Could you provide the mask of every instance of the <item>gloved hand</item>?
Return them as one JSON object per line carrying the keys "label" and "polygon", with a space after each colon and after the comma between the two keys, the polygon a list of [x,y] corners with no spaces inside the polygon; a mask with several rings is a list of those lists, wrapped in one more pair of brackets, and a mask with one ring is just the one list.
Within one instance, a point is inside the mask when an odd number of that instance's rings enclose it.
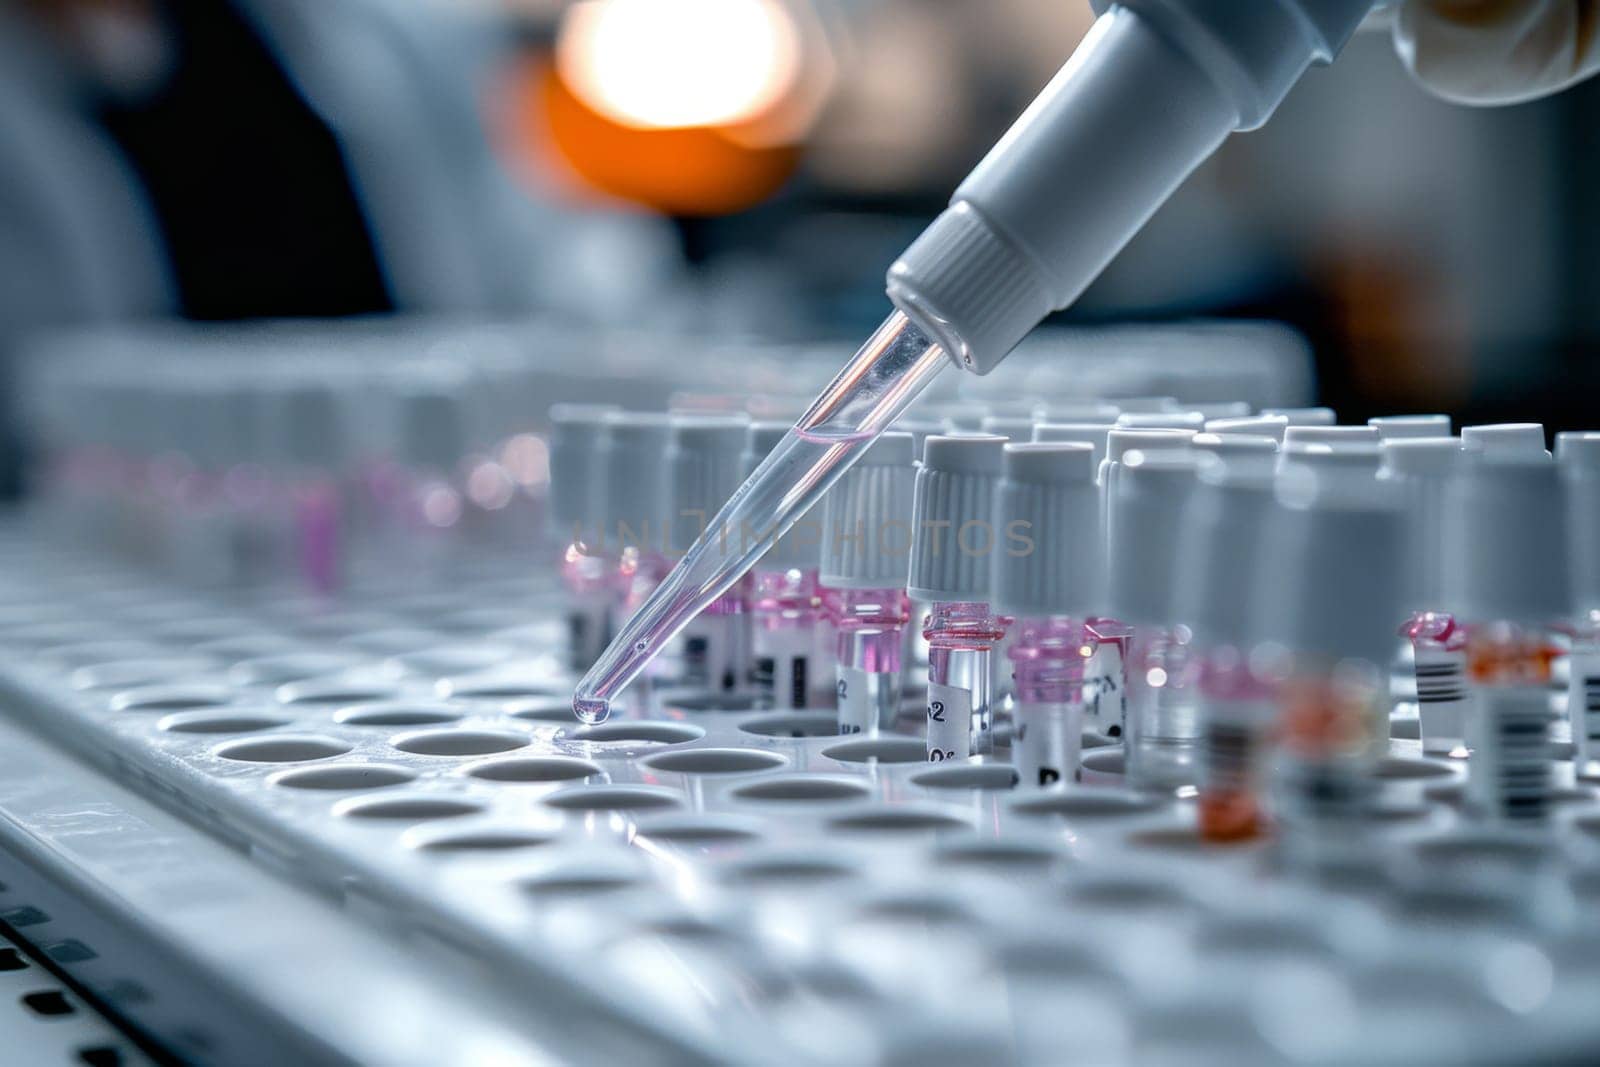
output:
{"label": "gloved hand", "polygon": [[1552,94],[1600,71],[1600,0],[1404,0],[1393,23],[1393,40],[1403,62],[1424,87],[1441,98],[1458,103],[1481,105],[1513,104]]}

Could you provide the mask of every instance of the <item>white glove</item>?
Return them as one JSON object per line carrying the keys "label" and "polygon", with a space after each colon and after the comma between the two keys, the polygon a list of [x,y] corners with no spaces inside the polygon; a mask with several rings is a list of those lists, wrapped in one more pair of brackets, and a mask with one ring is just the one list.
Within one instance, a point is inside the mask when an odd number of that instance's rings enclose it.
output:
{"label": "white glove", "polygon": [[1556,93],[1600,70],[1600,0],[1404,0],[1393,23],[1394,44],[1404,64],[1427,90],[1444,99],[1463,104],[1494,105],[1517,103]]}

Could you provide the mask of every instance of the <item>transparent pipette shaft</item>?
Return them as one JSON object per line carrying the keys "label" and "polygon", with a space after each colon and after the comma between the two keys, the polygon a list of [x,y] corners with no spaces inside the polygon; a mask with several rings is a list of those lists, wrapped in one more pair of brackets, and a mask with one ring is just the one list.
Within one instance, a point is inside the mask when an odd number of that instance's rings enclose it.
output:
{"label": "transparent pipette shaft", "polygon": [[950,361],[941,348],[897,310],[889,316],[711,522],[701,536],[622,629],[576,688],[573,708],[581,719],[592,723],[606,718],[611,701],[692,618],[735,583],[824,493]]}

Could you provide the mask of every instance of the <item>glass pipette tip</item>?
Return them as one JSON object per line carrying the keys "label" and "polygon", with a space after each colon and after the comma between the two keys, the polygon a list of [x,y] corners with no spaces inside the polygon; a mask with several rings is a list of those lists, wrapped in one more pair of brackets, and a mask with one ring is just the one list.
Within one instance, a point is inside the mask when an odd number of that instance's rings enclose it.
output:
{"label": "glass pipette tip", "polygon": [[605,721],[617,696],[696,615],[735,584],[815,503],[951,360],[941,348],[897,309],[886,319],[708,525],[680,561],[626,623],[576,687],[572,709],[585,724]]}

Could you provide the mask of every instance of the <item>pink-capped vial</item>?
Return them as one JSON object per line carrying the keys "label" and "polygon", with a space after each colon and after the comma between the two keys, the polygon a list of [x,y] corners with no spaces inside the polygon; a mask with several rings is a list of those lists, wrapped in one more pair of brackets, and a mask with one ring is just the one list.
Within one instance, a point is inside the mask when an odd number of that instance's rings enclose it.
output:
{"label": "pink-capped vial", "polygon": [[1186,508],[1197,486],[1198,460],[1191,447],[1180,450],[1132,450],[1120,458],[1123,468],[1105,502],[1113,537],[1107,544],[1107,612],[1127,629],[1123,674],[1126,681],[1126,710],[1123,731],[1128,782],[1138,788],[1166,791],[1193,785],[1197,778],[1199,731],[1195,708],[1190,630],[1178,615],[1179,549],[1188,535]]}
{"label": "pink-capped vial", "polygon": [[[735,492],[745,476],[742,461],[750,421],[742,416],[674,415],[668,464],[671,490],[671,553],[682,551],[703,535],[722,505]],[[738,584],[701,611],[682,631],[683,683],[725,696],[743,689],[749,674],[751,632],[747,600],[744,586]],[[725,543],[728,553],[737,551],[735,539],[730,535]]]}
{"label": "pink-capped vial", "polygon": [[1195,441],[1201,459],[1196,488],[1188,510],[1190,533],[1178,548],[1178,614],[1191,627],[1201,744],[1198,771],[1197,821],[1200,834],[1209,841],[1251,840],[1266,831],[1264,791],[1268,742],[1276,711],[1276,688],[1263,669],[1253,609],[1262,591],[1262,560],[1275,506],[1275,440],[1264,436],[1200,434]]}
{"label": "pink-capped vial", "polygon": [[824,501],[820,582],[837,637],[835,679],[839,734],[870,734],[892,727],[899,710],[904,674],[904,631],[911,615],[906,583],[912,536],[912,514],[915,471],[912,435],[892,431],[881,436],[829,493]]}
{"label": "pink-capped vial", "polygon": [[[761,701],[779,708],[829,707],[834,700],[834,635],[826,615],[818,575],[822,538],[822,520],[817,511],[801,519],[761,557],[745,580],[752,630],[751,688]],[[784,423],[756,422],[749,427],[742,463],[747,476],[782,441],[790,428]],[[726,535],[736,541],[751,534],[747,531],[728,531]]]}
{"label": "pink-capped vial", "polygon": [[550,478],[549,513],[552,540],[560,546],[558,563],[564,588],[569,667],[576,671],[587,670],[604,649],[609,638],[608,622],[612,599],[610,583],[611,567],[602,549],[605,460],[607,417],[621,410],[614,405],[559,404],[551,407],[549,447]]}
{"label": "pink-capped vial", "polygon": [[1404,571],[1405,614],[1400,633],[1411,645],[1417,697],[1418,725],[1425,753],[1465,757],[1470,691],[1466,677],[1465,632],[1448,608],[1444,545],[1446,526],[1445,500],[1449,483],[1459,473],[1464,454],[1458,438],[1400,438],[1384,441],[1379,479],[1397,486],[1406,511]]}
{"label": "pink-capped vial", "polygon": [[1022,788],[1046,788],[1076,780],[1081,749],[1088,664],[1096,643],[1086,623],[1101,584],[1103,571],[1093,446],[1082,443],[1007,444],[995,515],[1004,539],[992,557],[995,610],[1014,619],[1007,650],[1015,697],[1012,751]]}
{"label": "pink-capped vial", "polygon": [[926,710],[928,760],[949,761],[990,753],[993,749],[992,650],[1005,635],[1004,623],[991,607],[991,560],[998,541],[993,519],[995,494],[1004,467],[1004,437],[980,435],[928,437],[914,487],[913,536],[908,583],[910,596],[931,605],[923,630],[929,644],[929,678]]}

